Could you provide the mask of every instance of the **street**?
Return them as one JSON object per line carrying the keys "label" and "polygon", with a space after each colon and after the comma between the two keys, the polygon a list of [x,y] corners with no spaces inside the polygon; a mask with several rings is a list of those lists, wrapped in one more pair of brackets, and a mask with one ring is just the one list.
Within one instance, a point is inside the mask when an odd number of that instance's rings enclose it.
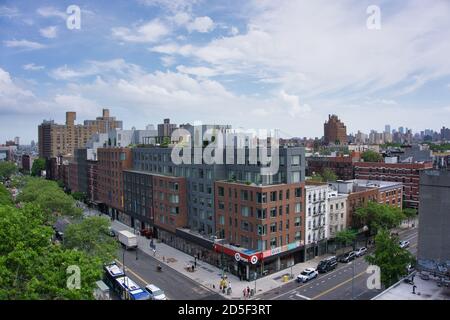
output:
{"label": "street", "polygon": [[[339,263],[336,269],[325,274],[321,274],[316,278],[304,284],[299,284],[296,282],[292,282],[257,296],[256,299],[287,300],[348,300],[352,299],[361,300],[368,300],[380,293],[382,290],[368,289],[366,283],[370,274],[366,273],[368,264],[362,256],[347,264]],[[401,240],[406,240],[410,241],[409,251],[415,255],[417,251],[417,228],[407,230],[400,234]],[[353,283],[353,289],[352,289],[353,267],[355,277]]]}
{"label": "street", "polygon": [[[221,295],[197,283],[180,273],[167,266],[163,265],[162,272],[157,271],[158,260],[148,255],[139,249],[137,249],[137,254],[138,260],[136,260],[136,250],[131,250],[125,251],[125,274],[138,284],[143,288],[148,284],[154,284],[164,291],[169,300],[213,300],[224,299]],[[122,247],[118,253],[118,263],[121,268],[122,266],[123,250]]]}

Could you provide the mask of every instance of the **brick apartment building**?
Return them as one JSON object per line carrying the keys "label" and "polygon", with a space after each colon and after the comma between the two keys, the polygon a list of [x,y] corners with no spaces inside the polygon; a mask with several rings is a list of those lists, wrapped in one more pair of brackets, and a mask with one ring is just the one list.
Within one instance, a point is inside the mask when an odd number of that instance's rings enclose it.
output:
{"label": "brick apartment building", "polygon": [[324,123],[324,143],[327,145],[331,144],[342,145],[346,145],[348,141],[347,138],[346,127],[343,122],[342,123],[336,115],[329,115],[328,121]]}
{"label": "brick apartment building", "polygon": [[410,208],[418,208],[419,202],[419,190],[420,172],[432,168],[432,162],[420,163],[393,163],[371,162],[359,162],[354,164],[355,175],[355,179],[363,179],[398,182],[403,184],[403,196],[404,206]]}
{"label": "brick apartment building", "polygon": [[339,179],[344,180],[349,180],[354,178],[354,163],[360,159],[359,154],[354,152],[351,156],[346,156],[342,155],[333,157],[329,156],[311,157],[306,158],[307,165],[306,170],[306,175],[311,177],[314,173],[317,174],[322,174],[325,169],[327,168],[333,171]]}
{"label": "brick apartment building", "polygon": [[[227,239],[232,246],[241,247],[263,253],[262,257],[265,261],[265,269],[270,273],[288,267],[292,261],[299,262],[304,260],[304,252],[300,250],[288,250],[288,245],[296,244],[299,249],[304,243],[304,183],[283,184],[262,186],[252,185],[237,182],[217,181],[215,185],[216,229],[219,238]],[[239,274],[244,274],[253,271],[249,264],[240,264]],[[281,248],[283,255],[270,259],[271,248]]]}
{"label": "brick apartment building", "polygon": [[113,218],[124,217],[124,199],[123,192],[124,188],[123,183],[123,170],[130,169],[132,166],[132,154],[131,149],[122,147],[111,147],[107,148],[98,148],[98,155],[97,171],[98,181],[98,201],[104,211],[107,211]]}

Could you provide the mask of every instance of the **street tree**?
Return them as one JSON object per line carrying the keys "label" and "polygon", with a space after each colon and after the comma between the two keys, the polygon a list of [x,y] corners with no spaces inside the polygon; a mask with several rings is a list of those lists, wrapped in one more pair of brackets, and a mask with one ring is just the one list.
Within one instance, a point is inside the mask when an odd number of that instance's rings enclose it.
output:
{"label": "street tree", "polygon": [[8,190],[4,185],[0,183],[0,205],[12,205],[13,203],[11,196]]}
{"label": "street tree", "polygon": [[361,154],[361,156],[365,163],[366,162],[379,162],[383,160],[383,158],[381,154],[372,150],[367,150]]}
{"label": "street tree", "polygon": [[31,175],[34,176],[41,176],[41,172],[46,169],[46,160],[43,158],[38,158],[33,161],[33,164],[31,170]]}
{"label": "street tree", "polygon": [[64,233],[65,238],[64,243],[64,247],[71,249],[76,249],[81,250],[89,256],[95,256],[100,258],[103,263],[109,262],[114,259],[115,256],[119,247],[117,241],[109,235],[110,221],[108,218],[104,217],[92,216],[93,217],[88,217],[76,223],[68,225]]}
{"label": "street tree", "polygon": [[369,235],[376,234],[378,229],[383,228],[390,229],[399,225],[405,218],[405,216],[401,210],[401,209],[384,204],[380,204],[375,201],[369,201],[366,206],[363,206],[356,209],[355,217],[354,221],[355,225],[359,227],[363,226],[367,226]]}
{"label": "street tree", "polygon": [[61,190],[56,182],[34,177],[26,177],[25,179],[24,186],[17,198],[17,202],[32,203],[38,205],[47,213],[48,221],[54,221],[56,217],[61,216],[80,217],[82,214],[82,210],[76,207],[74,198],[66,194]]}
{"label": "street tree", "polygon": [[356,239],[357,235],[357,231],[352,229],[346,229],[339,231],[336,233],[335,240],[345,248],[346,247],[352,244],[353,244]]}
{"label": "street tree", "polygon": [[399,238],[396,236],[390,236],[389,231],[383,228],[378,230],[378,232],[375,238],[375,249],[374,253],[365,257],[366,261],[371,264],[378,266],[381,270],[381,282],[384,286],[386,288],[397,282],[403,276],[407,275],[407,268],[408,264],[413,264],[415,259],[409,251],[399,246]]}
{"label": "street tree", "polygon": [[[0,256],[0,300],[22,300],[37,299],[41,300],[82,299],[93,299],[93,291],[96,281],[101,278],[102,270],[101,258],[87,255],[84,251],[64,248],[51,242],[53,231],[51,227],[45,225],[46,213],[39,206],[32,204],[26,204],[21,208],[5,205],[0,205]],[[70,265],[80,269],[80,289],[74,289],[67,286],[68,280],[68,272]]]}
{"label": "street tree", "polygon": [[13,162],[7,161],[0,161],[0,180],[5,180],[11,178],[12,175],[17,172],[17,167]]}

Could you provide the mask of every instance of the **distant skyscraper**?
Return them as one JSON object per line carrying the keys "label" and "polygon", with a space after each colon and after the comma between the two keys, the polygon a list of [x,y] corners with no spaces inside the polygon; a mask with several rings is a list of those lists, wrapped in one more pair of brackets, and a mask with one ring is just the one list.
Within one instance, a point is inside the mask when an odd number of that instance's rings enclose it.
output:
{"label": "distant skyscraper", "polygon": [[387,133],[391,133],[391,128],[389,124],[385,125],[385,131],[383,132]]}
{"label": "distant skyscraper", "polygon": [[404,127],[399,127],[399,132],[400,134],[404,134]]}
{"label": "distant skyscraper", "polygon": [[14,138],[14,142],[18,147],[20,143],[20,137],[16,137]]}

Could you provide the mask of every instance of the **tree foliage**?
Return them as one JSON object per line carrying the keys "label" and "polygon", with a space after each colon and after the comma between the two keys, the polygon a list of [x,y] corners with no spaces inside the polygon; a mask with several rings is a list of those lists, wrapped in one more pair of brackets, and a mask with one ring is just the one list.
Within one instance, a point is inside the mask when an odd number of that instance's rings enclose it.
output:
{"label": "tree foliage", "polygon": [[70,194],[72,195],[71,196],[77,201],[81,201],[83,202],[86,198],[86,193],[80,192],[74,192]]}
{"label": "tree foliage", "polygon": [[13,174],[17,172],[17,167],[13,162],[5,161],[0,161],[0,180],[5,180],[10,178]]}
{"label": "tree foliage", "polygon": [[82,210],[76,207],[74,198],[66,194],[61,190],[56,182],[47,180],[41,178],[25,177],[23,188],[17,198],[17,202],[33,203],[40,206],[47,214],[49,221],[53,221],[53,217],[64,215],[64,216],[77,217],[81,216]]}
{"label": "tree foliage", "polygon": [[362,159],[366,162],[381,162],[383,159],[382,155],[372,150],[367,150],[361,154]]}
{"label": "tree foliage", "polygon": [[0,183],[0,205],[12,205],[13,203],[10,193],[4,185]]}
{"label": "tree foliage", "polygon": [[380,229],[375,239],[376,246],[373,254],[365,257],[366,261],[371,264],[380,267],[381,271],[381,282],[385,287],[389,287],[398,281],[403,276],[407,274],[407,266],[414,263],[414,258],[408,250],[399,247],[399,238],[395,236],[391,237],[387,229]]}
{"label": "tree foliage", "polygon": [[[0,299],[93,299],[92,293],[96,282],[102,275],[101,260],[97,257],[88,256],[84,251],[67,249],[52,243],[51,239],[53,234],[52,228],[45,225],[47,213],[38,206],[33,204],[26,204],[21,209],[4,205],[0,206],[0,236],[2,240],[0,244]],[[67,285],[67,267],[77,265],[80,269],[81,289],[70,289]]]}
{"label": "tree foliage", "polygon": [[366,225],[369,229],[369,234],[376,233],[377,229],[384,228],[389,229],[398,226],[405,218],[405,216],[401,210],[401,209],[384,204],[380,204],[374,201],[370,201],[367,205],[356,209],[355,219],[356,223],[360,226]]}
{"label": "tree foliage", "polygon": [[46,169],[46,160],[43,158],[38,158],[33,161],[33,164],[31,170],[31,175],[34,176],[41,176],[41,172]]}
{"label": "tree foliage", "polygon": [[116,240],[109,235],[110,220],[105,217],[92,216],[84,219],[77,223],[70,224],[66,229],[64,234],[65,236],[64,247],[71,249],[76,249],[81,250],[88,254],[88,256],[99,257],[103,263],[113,260],[118,250],[118,244]]}
{"label": "tree foliage", "polygon": [[352,229],[346,229],[337,232],[335,238],[338,242],[345,246],[347,246],[351,244],[355,241],[357,235],[357,231]]}

